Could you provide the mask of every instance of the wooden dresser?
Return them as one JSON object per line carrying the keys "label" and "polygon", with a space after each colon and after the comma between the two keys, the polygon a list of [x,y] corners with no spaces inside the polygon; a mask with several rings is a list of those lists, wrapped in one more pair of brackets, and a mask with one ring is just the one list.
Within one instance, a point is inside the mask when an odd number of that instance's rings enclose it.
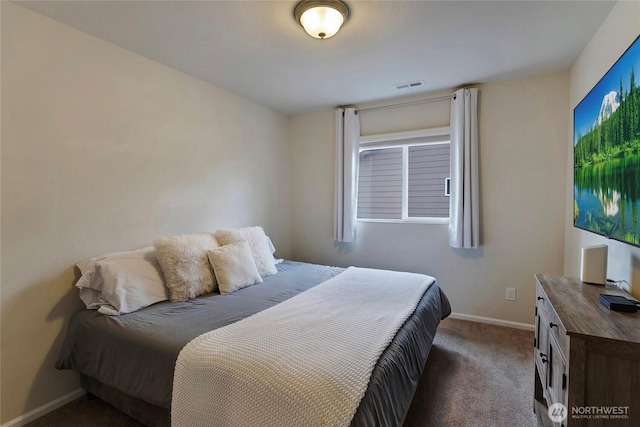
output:
{"label": "wooden dresser", "polygon": [[[630,296],[614,286],[602,286],[586,284],[575,278],[536,274],[537,288],[535,336],[535,375],[534,408],[538,414],[538,419],[556,427],[597,426],[621,427],[626,426],[640,426],[640,313],[626,313],[610,311],[599,302],[599,294],[604,293]],[[552,423],[547,414],[547,407],[559,402],[566,407],[567,415],[564,420]],[[554,413],[560,418],[562,407]]]}

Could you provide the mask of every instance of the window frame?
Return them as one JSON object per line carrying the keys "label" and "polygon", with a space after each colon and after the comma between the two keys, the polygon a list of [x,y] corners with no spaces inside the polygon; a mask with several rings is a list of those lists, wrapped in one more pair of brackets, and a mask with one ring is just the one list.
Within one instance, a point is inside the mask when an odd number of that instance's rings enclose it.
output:
{"label": "window frame", "polygon": [[[448,144],[450,147],[450,126],[432,128],[361,136],[359,142],[359,150],[358,155],[364,151],[379,149],[394,148],[403,147],[402,155],[403,159],[402,172],[403,179],[402,186],[402,218],[392,219],[366,218],[355,218],[359,222],[384,223],[409,223],[432,224],[449,224],[450,220],[450,216],[445,218],[439,217],[408,217],[408,176],[409,172],[408,161],[408,147],[413,146],[437,144]],[[413,143],[401,142],[397,142],[414,138],[434,138],[434,142],[417,142]]]}

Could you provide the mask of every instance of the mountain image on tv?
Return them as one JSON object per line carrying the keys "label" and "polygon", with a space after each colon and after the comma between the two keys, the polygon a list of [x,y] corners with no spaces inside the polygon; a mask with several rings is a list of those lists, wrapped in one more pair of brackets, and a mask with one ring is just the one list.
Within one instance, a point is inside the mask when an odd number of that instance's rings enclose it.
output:
{"label": "mountain image on tv", "polygon": [[579,228],[640,247],[640,79],[635,72],[640,70],[640,36],[634,42],[574,110],[574,225]]}

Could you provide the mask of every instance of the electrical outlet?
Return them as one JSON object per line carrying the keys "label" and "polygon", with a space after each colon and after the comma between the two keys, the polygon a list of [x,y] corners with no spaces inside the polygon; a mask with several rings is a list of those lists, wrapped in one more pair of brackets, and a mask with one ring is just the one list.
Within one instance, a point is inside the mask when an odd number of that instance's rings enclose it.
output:
{"label": "electrical outlet", "polygon": [[514,288],[506,288],[506,300],[515,301],[516,299],[516,289]]}

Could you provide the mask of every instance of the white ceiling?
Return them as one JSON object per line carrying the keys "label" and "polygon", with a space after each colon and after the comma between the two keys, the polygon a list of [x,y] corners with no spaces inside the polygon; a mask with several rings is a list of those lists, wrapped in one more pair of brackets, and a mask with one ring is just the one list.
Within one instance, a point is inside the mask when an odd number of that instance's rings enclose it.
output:
{"label": "white ceiling", "polygon": [[[345,0],[350,10],[350,18],[337,35],[329,40],[316,40],[306,34],[292,16],[296,1],[237,1],[16,1],[20,5],[286,114],[297,114],[347,104],[355,104],[453,88],[464,84],[489,82],[567,69],[591,38],[616,1],[367,1]],[[398,90],[394,85],[422,79],[427,84],[419,88]]]}

